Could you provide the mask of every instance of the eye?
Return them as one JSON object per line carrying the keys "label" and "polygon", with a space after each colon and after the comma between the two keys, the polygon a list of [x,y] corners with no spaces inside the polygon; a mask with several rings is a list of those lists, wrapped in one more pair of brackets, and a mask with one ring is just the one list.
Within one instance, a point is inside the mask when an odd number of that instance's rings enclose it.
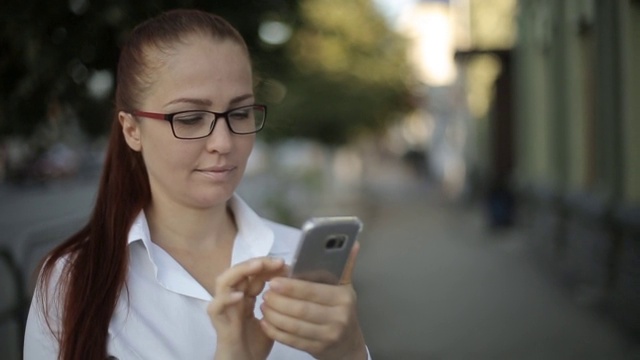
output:
{"label": "eye", "polygon": [[252,110],[250,109],[239,109],[229,113],[229,120],[237,121],[244,120],[252,118],[251,117]]}
{"label": "eye", "polygon": [[198,112],[189,112],[187,113],[183,113],[175,115],[173,119],[174,123],[184,126],[199,125],[203,123],[207,118],[208,113]]}

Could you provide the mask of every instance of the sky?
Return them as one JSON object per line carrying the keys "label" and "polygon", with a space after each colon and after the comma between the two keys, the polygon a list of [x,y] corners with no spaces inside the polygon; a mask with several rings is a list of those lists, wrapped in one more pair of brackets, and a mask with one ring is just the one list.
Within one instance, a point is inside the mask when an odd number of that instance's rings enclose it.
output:
{"label": "sky", "polygon": [[401,13],[404,8],[413,4],[418,0],[373,0],[374,4],[379,7],[382,13],[389,19],[391,23],[394,23],[397,18]]}

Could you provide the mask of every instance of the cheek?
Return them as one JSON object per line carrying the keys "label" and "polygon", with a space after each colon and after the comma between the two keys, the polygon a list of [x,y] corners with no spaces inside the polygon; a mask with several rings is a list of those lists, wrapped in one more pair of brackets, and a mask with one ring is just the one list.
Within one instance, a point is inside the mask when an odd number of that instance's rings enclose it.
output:
{"label": "cheek", "polygon": [[146,164],[150,172],[156,172],[160,171],[166,173],[165,176],[171,176],[176,175],[178,171],[183,168],[188,168],[192,161],[193,157],[197,156],[197,152],[190,147],[178,142],[175,138],[168,138],[161,136],[156,136],[159,134],[148,134],[148,136],[142,138],[142,153]]}
{"label": "cheek", "polygon": [[245,140],[244,138],[238,145],[238,152],[243,159],[243,163],[247,164],[246,163],[252,151],[254,144],[255,140],[255,136],[253,137],[249,137]]}

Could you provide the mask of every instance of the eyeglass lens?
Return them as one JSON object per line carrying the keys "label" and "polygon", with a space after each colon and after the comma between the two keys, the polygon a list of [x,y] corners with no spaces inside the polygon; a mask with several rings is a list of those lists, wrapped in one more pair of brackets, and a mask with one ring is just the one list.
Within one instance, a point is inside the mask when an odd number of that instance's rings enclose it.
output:
{"label": "eyeglass lens", "polygon": [[[206,137],[212,132],[216,119],[216,115],[212,113],[203,111],[188,111],[174,115],[172,123],[175,136],[181,138],[195,138]],[[226,116],[227,122],[232,132],[238,134],[249,134],[260,130],[264,122],[265,113],[263,107],[244,107],[229,112]],[[218,116],[218,121],[223,117]]]}

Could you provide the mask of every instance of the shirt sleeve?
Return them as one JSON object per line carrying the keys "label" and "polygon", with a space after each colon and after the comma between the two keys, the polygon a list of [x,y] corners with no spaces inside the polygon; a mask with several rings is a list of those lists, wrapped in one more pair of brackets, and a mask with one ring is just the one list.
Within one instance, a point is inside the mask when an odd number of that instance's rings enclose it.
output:
{"label": "shirt sleeve", "polygon": [[57,360],[59,352],[59,344],[57,339],[57,335],[60,330],[60,309],[61,300],[58,295],[57,288],[64,261],[59,261],[54,268],[51,277],[47,291],[47,296],[43,298],[41,295],[42,290],[40,286],[36,286],[28,314],[25,332],[23,355],[23,360]]}

